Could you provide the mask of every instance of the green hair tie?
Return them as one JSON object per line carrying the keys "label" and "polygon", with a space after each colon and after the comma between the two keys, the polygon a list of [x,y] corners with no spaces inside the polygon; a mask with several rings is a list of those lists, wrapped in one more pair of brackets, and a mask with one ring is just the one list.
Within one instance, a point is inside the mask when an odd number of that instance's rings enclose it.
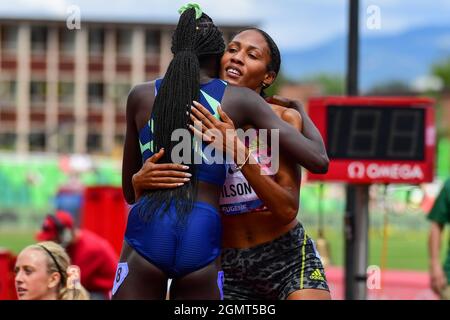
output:
{"label": "green hair tie", "polygon": [[200,18],[201,17],[203,13],[202,10],[198,4],[194,3],[189,3],[187,4],[182,6],[178,11],[178,12],[180,15],[184,13],[185,11],[189,9],[193,9],[195,10],[195,14],[196,20]]}

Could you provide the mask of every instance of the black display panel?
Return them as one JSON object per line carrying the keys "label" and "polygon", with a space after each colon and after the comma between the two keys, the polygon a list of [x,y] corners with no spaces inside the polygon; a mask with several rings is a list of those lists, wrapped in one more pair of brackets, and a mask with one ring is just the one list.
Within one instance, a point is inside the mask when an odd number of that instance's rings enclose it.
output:
{"label": "black display panel", "polygon": [[404,160],[414,160],[419,161],[424,160],[425,112],[424,108],[353,106],[327,106],[327,151],[330,159]]}

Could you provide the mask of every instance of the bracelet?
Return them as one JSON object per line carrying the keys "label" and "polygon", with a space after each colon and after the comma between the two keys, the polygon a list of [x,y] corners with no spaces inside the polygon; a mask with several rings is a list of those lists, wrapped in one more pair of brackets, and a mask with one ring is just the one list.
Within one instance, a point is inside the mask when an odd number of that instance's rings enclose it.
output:
{"label": "bracelet", "polygon": [[245,160],[241,165],[237,166],[236,165],[236,170],[239,171],[243,168],[243,167],[248,161],[251,154],[250,148],[248,151],[248,154]]}

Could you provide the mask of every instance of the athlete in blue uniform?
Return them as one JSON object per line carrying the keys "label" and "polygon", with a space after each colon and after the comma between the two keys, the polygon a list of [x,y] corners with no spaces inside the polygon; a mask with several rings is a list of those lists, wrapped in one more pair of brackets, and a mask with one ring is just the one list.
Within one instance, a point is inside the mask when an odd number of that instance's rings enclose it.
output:
{"label": "athlete in blue uniform", "polygon": [[[164,272],[171,278],[181,277],[185,275],[208,265],[216,259],[220,253],[222,228],[220,218],[216,208],[207,202],[195,201],[185,224],[175,223],[178,221],[176,204],[171,202],[168,210],[159,217],[161,209],[152,214],[157,218],[151,220],[147,223],[142,223],[141,218],[147,213],[146,208],[148,197],[143,197],[133,208],[129,215],[125,238],[126,242],[130,245],[140,254]],[[208,154],[202,153],[201,157],[203,163],[196,165],[196,173],[198,181],[222,187],[226,172],[224,163],[218,164],[207,158]],[[226,83],[218,79],[212,79],[211,81],[200,86],[200,99],[214,114],[214,108],[221,102]],[[153,155],[152,147],[153,143],[153,118],[141,129],[139,141],[141,148],[143,162]],[[161,80],[157,80],[155,84],[156,90],[160,88]]]}
{"label": "athlete in blue uniform", "polygon": [[[221,295],[217,280],[219,272],[216,260],[220,254],[222,224],[215,205],[214,196],[205,191],[223,184],[225,176],[225,165],[212,163],[205,156],[202,151],[204,144],[200,141],[199,148],[188,148],[188,164],[192,163],[194,152],[200,153],[202,162],[190,166],[189,174],[191,182],[170,191],[155,190],[140,199],[130,211],[125,236],[125,241],[117,271],[113,291],[113,299],[163,299],[166,294],[166,283],[168,278],[174,278],[172,297],[180,299],[188,298],[219,299]],[[178,129],[184,129],[188,134],[189,108],[193,99],[201,101],[214,113],[223,96],[226,85],[223,81],[210,77],[202,64],[217,62],[224,49],[224,45],[221,33],[206,14],[197,15],[196,10],[192,8],[184,11],[174,34],[172,50],[174,57],[164,78],[133,89],[127,103],[127,133],[124,154],[124,185],[129,181],[129,174],[137,164],[141,164],[153,155],[155,149],[163,147],[170,153],[177,146],[170,139],[173,132]],[[199,286],[199,290],[191,294],[185,287],[193,284]],[[141,158],[137,163],[136,150],[140,151]],[[201,196],[197,197],[198,192],[206,197],[203,201]],[[151,99],[147,99],[148,92],[152,93]],[[199,55],[206,55],[205,59],[199,59]],[[171,162],[171,157],[166,157],[166,162]],[[148,119],[144,124],[141,119]],[[123,190],[127,196],[127,188]]]}
{"label": "athlete in blue uniform", "polygon": [[[267,165],[270,161],[269,145],[262,146],[257,142],[259,131],[255,132],[246,146],[246,152],[251,152],[251,158],[258,160],[252,164],[250,160],[239,168],[232,166],[228,168],[226,180],[221,192],[220,209],[223,215],[224,232],[222,256],[221,261],[225,278],[224,299],[329,299],[330,296],[322,264],[313,242],[307,235],[301,224],[296,219],[299,204],[298,195],[300,188],[300,172],[294,160],[285,150],[281,152],[279,171],[273,173]],[[237,34],[230,43],[221,61],[221,78],[232,84],[247,86],[259,93],[273,81],[280,67],[280,55],[275,43],[266,33],[258,29],[248,29]],[[299,113],[291,108],[294,102],[279,98],[275,102],[290,108],[286,108],[279,105],[272,105],[273,111],[282,119],[300,131],[319,146],[323,146],[322,138],[304,110],[300,108]],[[143,189],[153,189],[157,183],[151,181],[154,174],[158,174],[160,187],[170,188],[172,183],[184,183],[175,174],[180,173],[178,167],[166,168],[162,164],[146,163],[137,176],[134,185],[138,193]],[[209,128],[222,125],[217,121],[210,121]],[[311,163],[299,162],[311,170]],[[158,162],[159,154],[151,161]],[[312,148],[305,153],[315,153]],[[299,141],[299,147],[303,144]]]}
{"label": "athlete in blue uniform", "polygon": [[[208,16],[197,7],[185,10],[182,14],[173,37],[172,50],[174,57],[163,80],[138,85],[130,92],[127,103],[127,128],[124,151],[122,184],[126,199],[130,204],[139,199],[130,212],[124,243],[113,289],[113,299],[165,299],[168,278],[172,278],[171,299],[221,299],[220,249],[221,226],[218,214],[219,198],[225,175],[225,165],[211,163],[206,155],[203,164],[193,164],[185,159],[191,160],[203,148],[194,148],[190,155],[182,154],[183,160],[173,165],[172,151],[176,150],[179,141],[171,141],[172,134],[178,129],[188,129],[191,117],[191,103],[195,100],[205,103],[211,117],[217,116],[216,109],[220,102],[223,109],[233,120],[237,127],[249,125],[259,128],[279,128],[281,146],[293,151],[293,157],[300,161],[309,157],[311,166],[319,170],[326,170],[327,158],[324,150],[306,154],[297,145],[298,141],[305,138],[296,130],[279,119],[264,100],[252,90],[228,85],[217,79],[219,62],[224,49],[224,42],[220,32]],[[157,155],[166,168],[189,168],[175,176],[183,178],[183,184],[176,183],[175,188],[169,190],[158,184],[160,180],[157,175],[152,177],[156,187],[142,193],[133,191],[133,180],[138,171]],[[238,137],[231,135],[226,138],[236,141]],[[163,148],[164,152],[152,153]],[[218,109],[219,116],[225,115]]]}

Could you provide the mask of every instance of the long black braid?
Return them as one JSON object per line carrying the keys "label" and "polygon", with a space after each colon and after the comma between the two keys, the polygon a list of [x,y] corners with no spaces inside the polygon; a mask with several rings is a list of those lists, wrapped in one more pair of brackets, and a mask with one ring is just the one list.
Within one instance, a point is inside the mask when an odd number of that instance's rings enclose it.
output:
{"label": "long black braid", "polygon": [[[178,24],[172,38],[172,45],[171,49],[174,56],[163,79],[153,106],[152,117],[154,124],[153,134],[154,144],[154,151],[164,147],[165,151],[160,163],[172,163],[171,155],[172,150],[179,141],[171,141],[172,132],[177,129],[187,129],[190,122],[190,107],[194,99],[198,101],[200,88],[200,68],[201,62],[213,57],[219,62],[225,48],[222,32],[214,24],[211,18],[204,13],[197,21],[194,9],[188,9],[181,14]],[[146,221],[152,218],[152,213],[159,208],[163,208],[161,213],[162,215],[174,201],[179,222],[183,222],[188,213],[192,210],[198,187],[194,161],[194,155],[191,151],[190,160],[189,171],[192,175],[190,182],[178,188],[167,190],[158,190],[152,191],[147,195],[150,199],[140,212],[141,217]]]}

